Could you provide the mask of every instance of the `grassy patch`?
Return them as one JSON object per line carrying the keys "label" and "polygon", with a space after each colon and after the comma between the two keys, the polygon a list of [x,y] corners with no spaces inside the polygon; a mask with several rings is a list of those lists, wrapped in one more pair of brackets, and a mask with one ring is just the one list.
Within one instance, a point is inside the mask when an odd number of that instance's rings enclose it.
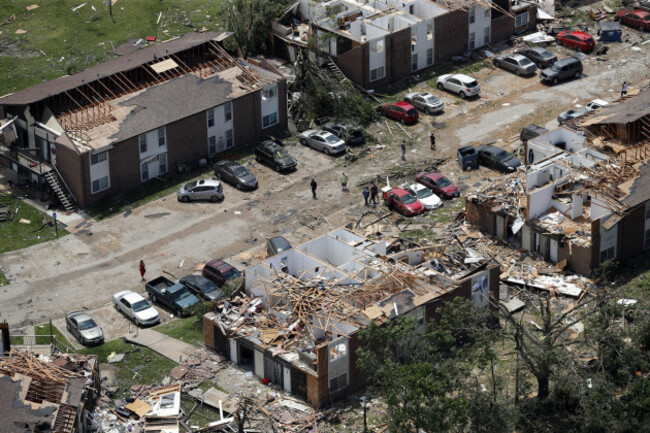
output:
{"label": "grassy patch", "polygon": [[[197,425],[201,427],[206,427],[208,423],[215,421],[219,419],[219,411],[207,405],[203,405],[199,404],[194,410],[189,418],[186,422],[189,425]],[[194,407],[197,401],[197,400],[186,394],[181,394],[181,408],[184,413],[189,413]]]}
{"label": "grassy patch", "polygon": [[430,217],[434,223],[448,223],[452,221],[456,218],[457,213],[465,207],[465,198],[457,198],[453,203],[451,207],[446,207],[438,209],[432,212]]}
{"label": "grassy patch", "polygon": [[158,354],[147,348],[127,343],[120,339],[116,339],[99,346],[90,348],[83,349],[78,353],[97,355],[100,362],[107,363],[107,357],[112,353],[126,353],[125,358],[121,361],[112,365],[116,366],[119,370],[117,375],[118,385],[122,389],[127,389],[134,384],[149,384],[160,383],[164,377],[168,375],[172,369],[176,366],[176,363]]}
{"label": "grassy patch", "polygon": [[23,345],[24,343],[24,338],[21,336],[10,336],[10,343],[13,345]]}
{"label": "grassy patch", "polygon": [[413,230],[407,230],[401,233],[400,237],[411,240],[416,241],[416,242],[422,239],[427,239],[432,240],[435,236],[435,232],[430,230],[420,229]]}
{"label": "grassy patch", "polygon": [[0,271],[0,286],[2,286],[8,284],[9,282],[5,275]]}
{"label": "grassy patch", "polygon": [[160,325],[155,328],[156,331],[198,347],[200,347],[204,341],[203,334],[202,321],[193,315],[189,317],[174,319],[165,324]]}
{"label": "grassy patch", "polygon": [[55,326],[51,326],[51,331],[50,328],[50,323],[41,325],[35,326],[36,344],[47,344],[51,343],[50,338],[51,333],[56,339],[57,343],[62,343],[59,348],[67,352],[73,350],[71,344],[66,338]]}
{"label": "grassy patch", "polygon": [[[62,237],[68,234],[63,228],[59,226],[58,236],[56,236],[54,228],[49,226],[43,226],[43,220],[47,217],[49,221],[51,218],[34,207],[23,201],[13,197],[1,196],[2,203],[8,205],[11,211],[17,206],[19,210],[12,221],[4,222],[0,223],[0,250],[0,254],[10,251],[16,250]],[[3,274],[0,278],[0,285],[7,283],[6,277]],[[30,221],[28,223],[21,223],[20,220]]]}

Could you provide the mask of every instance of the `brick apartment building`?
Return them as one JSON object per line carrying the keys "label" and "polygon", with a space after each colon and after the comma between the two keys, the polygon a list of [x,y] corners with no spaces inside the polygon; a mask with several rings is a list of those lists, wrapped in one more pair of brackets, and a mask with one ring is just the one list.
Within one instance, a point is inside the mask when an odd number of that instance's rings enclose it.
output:
{"label": "brick apartment building", "polygon": [[232,58],[220,44],[229,34],[207,32],[190,34],[144,48],[127,45],[117,49],[123,55],[73,75],[42,83],[0,98],[0,162],[18,173],[21,179],[41,184],[48,182],[66,207],[74,208],[74,201],[81,207],[134,188],[149,180],[177,169],[178,164],[195,164],[233,147],[261,140],[265,135],[287,128],[286,79],[269,64]]}

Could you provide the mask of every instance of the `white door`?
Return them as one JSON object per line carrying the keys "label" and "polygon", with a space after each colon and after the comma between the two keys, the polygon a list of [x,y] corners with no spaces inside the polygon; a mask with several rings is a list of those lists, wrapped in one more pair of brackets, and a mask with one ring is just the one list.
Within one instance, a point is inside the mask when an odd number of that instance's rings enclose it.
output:
{"label": "white door", "polygon": [[558,241],[555,239],[551,238],[550,243],[550,245],[549,258],[551,262],[556,263],[558,259]]}
{"label": "white door", "polygon": [[283,386],[284,390],[290,393],[291,393],[291,382],[290,369],[286,367],[283,367]]}
{"label": "white door", "polygon": [[240,363],[239,362],[238,349],[238,345],[236,340],[229,340],[230,348],[230,360],[236,364]]}
{"label": "white door", "polygon": [[497,214],[496,219],[496,232],[497,238],[502,239],[504,239],[504,220],[503,216]]}

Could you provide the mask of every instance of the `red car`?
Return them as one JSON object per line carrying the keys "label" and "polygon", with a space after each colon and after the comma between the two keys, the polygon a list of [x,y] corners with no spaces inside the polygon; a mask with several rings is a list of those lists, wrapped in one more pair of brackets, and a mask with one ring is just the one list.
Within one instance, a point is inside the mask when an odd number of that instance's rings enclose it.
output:
{"label": "red car", "polygon": [[580,52],[589,52],[595,47],[595,43],[594,39],[590,35],[580,31],[562,31],[556,35],[556,41],[560,44],[569,48],[573,48]]}
{"label": "red car", "polygon": [[419,117],[418,112],[415,107],[408,103],[402,101],[392,104],[385,104],[380,107],[380,110],[382,114],[388,117],[399,121],[403,124],[413,123],[417,121]]}
{"label": "red car", "polygon": [[399,188],[394,188],[383,192],[383,199],[389,209],[394,209],[407,216],[413,216],[422,213],[425,209],[421,202],[406,190]]}
{"label": "red car", "polygon": [[645,11],[640,9],[634,10],[630,10],[626,9],[619,11],[616,15],[616,19],[620,20],[620,22],[632,27],[636,28],[640,31],[646,31],[650,30],[650,12]]}
{"label": "red car", "polygon": [[443,198],[451,199],[460,195],[459,188],[443,175],[435,172],[424,172],[416,175],[416,181],[421,184],[434,191],[438,195]]}
{"label": "red car", "polygon": [[202,271],[202,275],[210,280],[219,286],[221,286],[226,282],[240,277],[241,273],[233,266],[221,260],[215,259],[206,263]]}

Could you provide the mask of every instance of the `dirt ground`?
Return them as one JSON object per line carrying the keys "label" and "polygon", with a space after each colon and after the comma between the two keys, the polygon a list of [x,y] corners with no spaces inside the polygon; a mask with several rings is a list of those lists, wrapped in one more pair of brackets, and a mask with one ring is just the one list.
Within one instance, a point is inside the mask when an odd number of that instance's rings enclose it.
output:
{"label": "dirt ground", "polygon": [[[383,119],[367,128],[380,144],[369,143],[370,153],[351,163],[340,157],[330,157],[290,141],[289,150],[299,161],[298,171],[283,176],[253,161],[248,163],[250,170],[258,176],[260,188],[252,192],[240,192],[226,185],[226,200],[220,204],[205,203],[181,204],[171,195],[124,214],[102,221],[75,235],[0,256],[0,267],[11,283],[0,288],[0,317],[15,327],[60,318],[68,311],[81,308],[91,309],[104,307],[116,291],[127,289],[144,291],[138,272],[138,261],[143,258],[147,265],[147,277],[152,278],[165,272],[177,278],[193,271],[196,264],[217,257],[224,258],[242,269],[258,260],[266,238],[282,234],[293,243],[299,243],[358,219],[365,210],[360,185],[372,179],[385,177],[388,168],[399,165],[399,144],[404,138],[408,141],[407,160],[411,162],[448,158],[438,169],[459,185],[464,195],[501,175],[483,168],[470,173],[462,172],[456,163],[455,152],[460,145],[493,142],[509,150],[515,150],[521,145],[517,138],[521,128],[530,122],[555,128],[557,113],[597,98],[616,100],[622,82],[627,81],[631,88],[646,87],[650,74],[649,36],[624,28],[635,43],[612,44],[606,56],[589,55],[584,61],[584,77],[552,87],[541,84],[538,77],[523,78],[499,69],[485,68],[474,74],[482,87],[481,98],[464,102],[450,94],[427,88],[426,83],[414,84],[412,90],[428,90],[440,96],[446,104],[445,113],[435,116],[423,115],[417,124],[406,128],[410,139],[391,121],[390,133]],[[427,135],[435,127],[438,150],[430,151]],[[348,173],[350,192],[341,192],[340,177],[344,171]],[[318,200],[312,200],[309,184],[312,177],[318,181]],[[573,54],[565,49],[552,46],[560,58]],[[392,186],[409,179],[392,178]],[[385,212],[384,206],[378,206],[373,212]],[[239,254],[252,249],[252,258],[246,255]],[[112,325],[118,335],[121,326]]]}

